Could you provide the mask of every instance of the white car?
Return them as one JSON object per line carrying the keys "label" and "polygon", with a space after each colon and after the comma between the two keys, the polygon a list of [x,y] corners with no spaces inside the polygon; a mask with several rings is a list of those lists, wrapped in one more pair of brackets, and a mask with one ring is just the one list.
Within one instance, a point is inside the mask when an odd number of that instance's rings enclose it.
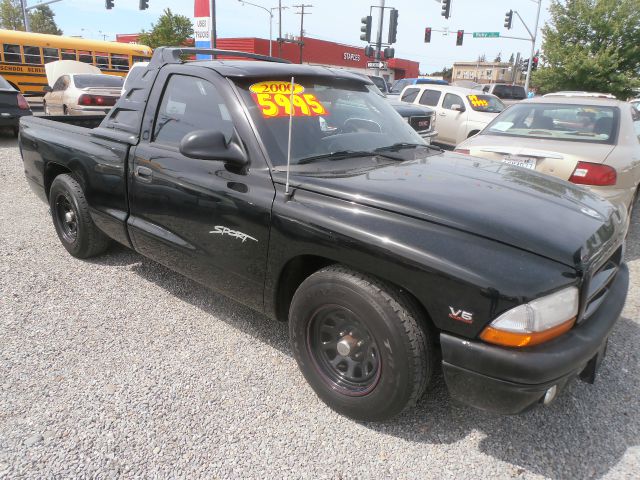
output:
{"label": "white car", "polygon": [[438,130],[438,135],[432,141],[454,147],[466,139],[478,133],[500,113],[506,108],[504,104],[498,97],[475,90],[447,85],[412,85],[404,88],[400,97],[401,101],[428,106],[436,110]]}

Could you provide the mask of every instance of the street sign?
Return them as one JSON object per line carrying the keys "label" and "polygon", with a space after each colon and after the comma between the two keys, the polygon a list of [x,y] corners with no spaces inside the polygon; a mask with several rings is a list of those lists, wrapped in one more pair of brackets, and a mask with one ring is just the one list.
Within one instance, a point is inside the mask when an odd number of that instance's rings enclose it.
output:
{"label": "street sign", "polygon": [[473,38],[496,38],[500,37],[500,33],[498,32],[473,32]]}
{"label": "street sign", "polygon": [[382,61],[380,62],[367,62],[367,68],[370,69],[375,69],[386,70],[387,68],[387,63]]}

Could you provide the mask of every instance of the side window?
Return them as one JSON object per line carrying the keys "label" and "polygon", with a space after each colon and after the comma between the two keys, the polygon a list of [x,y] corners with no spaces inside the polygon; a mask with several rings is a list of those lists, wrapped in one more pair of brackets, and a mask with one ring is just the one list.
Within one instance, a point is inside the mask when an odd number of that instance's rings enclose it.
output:
{"label": "side window", "polygon": [[5,44],[3,46],[4,56],[5,62],[14,63],[22,63],[20,49],[19,45]]}
{"label": "side window", "polygon": [[414,102],[418,95],[421,89],[417,88],[408,88],[402,95],[401,100],[405,102],[410,102],[410,103]]}
{"label": "side window", "polygon": [[43,48],[44,64],[59,60],[59,50],[56,48]]}
{"label": "side window", "polygon": [[122,71],[128,71],[129,67],[129,60],[127,55],[117,54],[111,54],[111,61],[112,69]]}
{"label": "side window", "polygon": [[95,52],[96,66],[99,68],[104,69],[108,69],[109,67],[109,62],[108,53],[104,52]]}
{"label": "side window", "polygon": [[441,92],[436,90],[425,90],[420,98],[419,103],[423,105],[430,106],[437,106],[441,96]]}
{"label": "side window", "polygon": [[631,111],[633,124],[635,132],[639,142],[640,142],[640,112],[636,108],[632,106]]}
{"label": "side window", "polygon": [[72,49],[64,49],[62,52],[62,60],[76,60],[76,51]]}
{"label": "side window", "polygon": [[463,107],[464,105],[462,98],[457,95],[447,93],[443,101],[442,107],[446,109],[451,109],[452,105],[459,105]]}
{"label": "side window", "polygon": [[93,63],[93,60],[92,55],[90,51],[78,51],[78,59],[79,61],[84,63],[91,64]]}
{"label": "side window", "polygon": [[62,76],[57,79],[52,88],[53,91],[59,91],[63,90],[64,86],[64,81],[65,77],[63,76]]}
{"label": "side window", "polygon": [[42,64],[40,53],[40,47],[27,46],[23,46],[24,58],[26,64]]}
{"label": "side window", "polygon": [[181,75],[172,75],[166,86],[155,121],[152,141],[173,146],[177,146],[184,136],[192,131],[210,128],[221,125],[225,122],[232,122],[229,112],[222,98],[215,87],[209,82],[200,78]]}

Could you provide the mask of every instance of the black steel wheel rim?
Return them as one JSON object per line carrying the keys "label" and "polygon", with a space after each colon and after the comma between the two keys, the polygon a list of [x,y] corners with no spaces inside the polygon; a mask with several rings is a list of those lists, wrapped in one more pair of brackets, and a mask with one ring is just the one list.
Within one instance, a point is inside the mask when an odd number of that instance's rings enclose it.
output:
{"label": "black steel wheel rim", "polygon": [[376,386],[379,380],[381,372],[380,352],[373,336],[359,317],[349,309],[338,305],[327,305],[317,310],[313,315],[308,326],[307,345],[308,351],[321,378],[333,389],[349,396],[362,396],[371,392]]}
{"label": "black steel wheel rim", "polygon": [[56,197],[55,206],[55,211],[62,234],[66,242],[70,243],[74,243],[77,238],[78,223],[77,222],[77,213],[70,199],[64,194],[60,194]]}

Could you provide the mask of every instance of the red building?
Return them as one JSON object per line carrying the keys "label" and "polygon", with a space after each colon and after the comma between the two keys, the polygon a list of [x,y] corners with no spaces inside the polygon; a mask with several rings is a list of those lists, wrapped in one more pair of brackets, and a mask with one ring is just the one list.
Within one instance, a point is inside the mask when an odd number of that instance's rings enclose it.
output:
{"label": "red building", "polygon": [[[363,47],[357,47],[308,37],[304,37],[303,63],[343,68],[368,74],[374,74],[376,70],[367,68],[367,63],[375,60],[365,56]],[[218,48],[229,50],[234,50],[267,55],[269,54],[269,40],[255,37],[245,38],[222,38],[217,41]],[[419,71],[419,62],[397,58],[385,60],[387,68],[379,73],[390,81],[408,77],[418,77]],[[298,45],[293,43],[282,43],[282,57],[296,63],[300,62],[300,49]],[[129,43],[135,43],[137,39],[137,34],[120,34],[116,36],[118,42]],[[272,48],[274,56],[278,56],[278,43],[274,40]]]}

